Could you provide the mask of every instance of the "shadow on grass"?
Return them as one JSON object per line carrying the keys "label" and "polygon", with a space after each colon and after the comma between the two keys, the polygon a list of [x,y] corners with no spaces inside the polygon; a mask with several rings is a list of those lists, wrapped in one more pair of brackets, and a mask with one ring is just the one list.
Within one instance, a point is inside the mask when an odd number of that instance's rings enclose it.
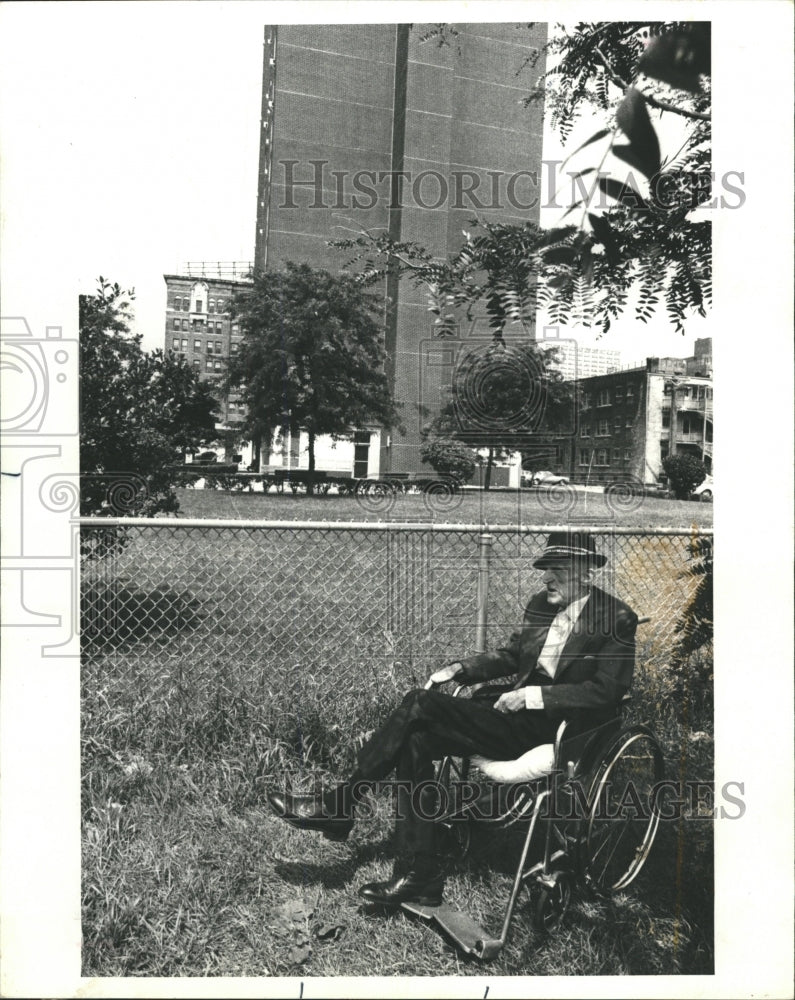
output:
{"label": "shadow on grass", "polygon": [[159,588],[149,591],[136,590],[114,583],[110,584],[94,583],[82,590],[81,597],[81,642],[95,650],[117,647],[145,639],[172,636],[182,631],[196,629],[203,621],[200,602],[190,592]]}
{"label": "shadow on grass", "polygon": [[318,884],[327,890],[348,888],[352,877],[357,870],[372,861],[391,857],[393,849],[392,838],[388,837],[358,845],[349,857],[341,858],[332,862],[316,863],[305,861],[278,861],[273,871],[286,882],[295,885]]}

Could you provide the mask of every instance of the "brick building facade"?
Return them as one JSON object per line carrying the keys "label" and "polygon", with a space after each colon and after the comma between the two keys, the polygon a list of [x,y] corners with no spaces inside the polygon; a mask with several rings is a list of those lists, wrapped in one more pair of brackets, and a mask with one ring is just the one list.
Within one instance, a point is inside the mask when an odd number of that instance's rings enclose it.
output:
{"label": "brick building facade", "polygon": [[[257,269],[279,269],[288,259],[337,272],[351,254],[328,247],[328,240],[358,234],[359,227],[387,232],[395,239],[418,242],[440,259],[457,251],[475,214],[485,221],[538,222],[544,105],[523,106],[522,100],[543,68],[544,25],[453,24],[448,45],[420,41],[433,25],[359,24],[353,25],[283,25],[266,28],[255,259]],[[390,377],[406,429],[371,437],[371,447],[381,450],[377,464],[382,472],[410,472],[420,470],[420,430],[440,404],[442,387],[449,382],[449,363],[438,364],[426,290],[392,277],[379,288]],[[466,350],[491,337],[486,323],[474,323],[453,349]],[[531,74],[516,77],[526,60],[536,60]],[[450,356],[449,341],[442,354]]]}
{"label": "brick building facade", "polygon": [[701,350],[691,358],[647,358],[646,365],[580,380],[579,409],[576,434],[560,443],[558,470],[570,476],[573,482],[607,483],[631,480],[648,484],[658,482],[662,471],[662,462],[668,454],[691,454],[703,461],[708,473],[712,473],[713,417],[713,390],[711,374],[711,338],[696,343]]}
{"label": "brick building facade", "polygon": [[[227,451],[231,450],[237,430],[244,416],[244,409],[236,392],[224,392],[222,385],[229,357],[238,351],[241,338],[239,327],[231,318],[230,309],[231,300],[236,290],[249,284],[246,280],[220,277],[223,267],[219,265],[200,269],[194,274],[188,265],[183,270],[189,273],[163,275],[166,286],[166,308],[164,348],[183,356],[203,380],[210,383],[220,411],[216,426],[221,440],[228,444]],[[246,264],[234,269],[243,275],[246,271]]]}

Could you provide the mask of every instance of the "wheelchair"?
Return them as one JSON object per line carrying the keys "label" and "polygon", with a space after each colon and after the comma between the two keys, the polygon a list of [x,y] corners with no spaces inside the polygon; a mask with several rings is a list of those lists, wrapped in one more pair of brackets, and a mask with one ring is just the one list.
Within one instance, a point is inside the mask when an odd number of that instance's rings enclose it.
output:
{"label": "wheelchair", "polygon": [[[649,856],[661,818],[657,790],[665,775],[662,748],[652,731],[643,724],[625,724],[622,712],[630,699],[627,695],[614,716],[595,728],[583,730],[576,719],[564,720],[557,729],[555,743],[533,748],[515,761],[494,762],[480,757],[460,759],[447,756],[437,764],[436,779],[446,806],[435,820],[442,825],[449,856],[461,862],[469,851],[473,823],[502,828],[523,822],[527,827],[499,936],[491,936],[470,916],[443,903],[435,907],[409,902],[402,903],[403,910],[438,926],[462,952],[484,961],[496,957],[506,942],[520,892],[525,885],[531,891],[532,925],[539,934],[548,935],[561,925],[576,888],[606,897],[626,888],[637,877]],[[542,858],[534,863],[529,861],[531,847],[539,830],[543,830]],[[451,693],[458,697],[467,687],[459,684]]]}

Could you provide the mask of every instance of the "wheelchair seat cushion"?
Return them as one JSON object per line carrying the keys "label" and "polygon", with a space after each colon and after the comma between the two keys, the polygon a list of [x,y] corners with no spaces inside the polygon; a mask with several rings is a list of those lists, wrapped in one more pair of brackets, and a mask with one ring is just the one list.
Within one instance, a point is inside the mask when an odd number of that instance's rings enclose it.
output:
{"label": "wheelchair seat cushion", "polygon": [[554,744],[550,743],[534,747],[515,760],[501,761],[494,761],[478,755],[473,755],[469,760],[485,775],[492,780],[507,783],[516,783],[536,780],[549,774],[554,770]]}

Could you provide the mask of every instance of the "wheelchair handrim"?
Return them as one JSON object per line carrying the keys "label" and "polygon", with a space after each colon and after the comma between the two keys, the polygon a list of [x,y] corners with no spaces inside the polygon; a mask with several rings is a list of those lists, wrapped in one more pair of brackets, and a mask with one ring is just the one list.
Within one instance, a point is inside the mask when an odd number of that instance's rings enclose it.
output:
{"label": "wheelchair handrim", "polygon": [[[587,879],[604,892],[614,892],[627,887],[639,874],[648,856],[659,825],[660,815],[656,800],[652,800],[648,822],[645,831],[625,872],[610,885],[603,885],[605,873],[623,834],[619,832],[618,837],[601,876],[596,878],[593,871],[594,854],[592,841],[595,821],[599,818],[596,813],[604,790],[615,767],[633,744],[643,740],[648,746],[656,780],[662,779],[663,769],[662,751],[654,735],[646,727],[638,726],[623,733],[612,744],[609,758],[599,769],[591,787],[589,812],[584,840],[583,869]],[[628,821],[623,828],[628,829]]]}

